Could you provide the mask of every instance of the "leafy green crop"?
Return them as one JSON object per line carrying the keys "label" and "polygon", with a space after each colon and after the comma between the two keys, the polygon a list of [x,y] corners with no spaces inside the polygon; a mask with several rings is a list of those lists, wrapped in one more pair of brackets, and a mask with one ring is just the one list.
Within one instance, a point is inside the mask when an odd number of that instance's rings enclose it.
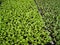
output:
{"label": "leafy green crop", "polygon": [[0,5],[0,45],[30,45],[28,44],[35,45],[43,45],[47,43],[45,42],[49,42],[51,39],[50,35],[49,37],[49,33],[46,29],[46,31],[43,29],[44,25],[44,21],[42,20],[42,16],[40,15],[39,14],[36,6],[34,0],[3,0]]}
{"label": "leafy green crop", "polygon": [[58,19],[57,26],[58,24],[57,28],[58,34],[57,32],[56,41],[56,45],[60,45],[60,15],[58,16],[57,17],[57,21]]}
{"label": "leafy green crop", "polygon": [[[60,30],[60,0],[36,0],[38,8],[39,8],[39,11],[41,14],[45,23],[45,29],[49,31],[51,35],[49,35],[53,38],[51,39],[56,42],[56,45],[59,45],[60,45],[60,34],[58,30]],[[56,38],[57,37],[59,38]],[[57,41],[57,39],[58,39],[58,40]],[[57,44],[57,43],[58,43],[59,44]]]}

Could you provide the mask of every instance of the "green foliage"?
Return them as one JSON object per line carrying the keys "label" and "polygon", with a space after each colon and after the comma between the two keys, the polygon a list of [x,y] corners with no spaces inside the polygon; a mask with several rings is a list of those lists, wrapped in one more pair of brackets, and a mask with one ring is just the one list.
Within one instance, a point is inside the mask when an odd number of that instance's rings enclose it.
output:
{"label": "green foliage", "polygon": [[0,8],[0,45],[29,45],[30,44],[35,45],[39,45],[37,44],[41,45],[39,44],[44,45],[47,41],[48,43],[51,39],[50,35],[49,37],[49,32],[44,30],[44,29],[41,28],[44,27],[44,21],[42,20],[42,16],[40,15],[39,14],[36,6],[33,0],[5,0],[1,3]]}
{"label": "green foliage", "polygon": [[[60,45],[60,42],[59,44],[60,40],[58,42],[57,39],[60,39],[60,35],[59,37],[60,34],[58,30],[60,30],[60,0],[36,0],[39,10],[42,16],[45,23],[45,29],[49,31],[51,34],[52,40],[56,42],[57,43],[59,43],[56,45]],[[56,38],[57,37],[59,38]]]}
{"label": "green foliage", "polygon": [[58,19],[57,25],[58,23],[58,29],[57,30],[58,32],[56,38],[56,45],[60,45],[60,15],[58,16],[57,17],[57,21]]}

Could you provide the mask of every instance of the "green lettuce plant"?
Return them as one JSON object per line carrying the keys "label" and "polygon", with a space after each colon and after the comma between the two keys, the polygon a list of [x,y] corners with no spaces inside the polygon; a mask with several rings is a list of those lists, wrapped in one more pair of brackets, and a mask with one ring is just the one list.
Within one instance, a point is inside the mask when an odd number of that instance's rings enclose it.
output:
{"label": "green lettuce plant", "polygon": [[46,31],[43,29],[44,25],[44,20],[43,22],[42,17],[38,12],[38,10],[36,5],[34,1],[35,0],[3,0],[1,4],[0,5],[0,45],[31,45],[29,44],[34,45],[43,45],[47,43],[45,42],[49,42],[51,39],[52,38],[48,35],[50,34],[46,29]]}

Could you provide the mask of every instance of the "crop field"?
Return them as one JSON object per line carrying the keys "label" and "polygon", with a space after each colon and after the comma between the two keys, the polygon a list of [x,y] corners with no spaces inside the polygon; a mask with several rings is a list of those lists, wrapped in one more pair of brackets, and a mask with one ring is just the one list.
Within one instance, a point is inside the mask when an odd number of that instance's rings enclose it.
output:
{"label": "crop field", "polygon": [[35,0],[37,6],[39,11],[42,16],[45,23],[45,27],[44,28],[50,32],[50,36],[52,37],[52,41],[56,44],[54,45],[60,45],[60,0],[48,0],[50,1],[46,0]]}
{"label": "crop field", "polygon": [[0,0],[0,45],[60,45],[60,0]]}

